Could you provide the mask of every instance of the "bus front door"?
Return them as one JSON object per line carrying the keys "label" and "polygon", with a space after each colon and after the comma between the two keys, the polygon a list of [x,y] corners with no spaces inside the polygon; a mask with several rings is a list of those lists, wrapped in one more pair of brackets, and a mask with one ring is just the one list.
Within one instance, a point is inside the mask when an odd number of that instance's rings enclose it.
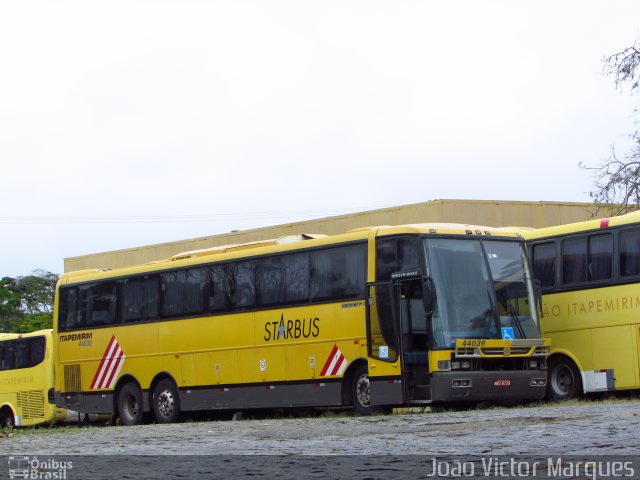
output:
{"label": "bus front door", "polygon": [[[422,403],[430,398],[430,389],[428,384],[427,325],[422,290],[422,284],[420,279],[407,280],[368,284],[367,338],[369,357],[373,359],[388,362],[400,362],[402,404]],[[371,377],[371,404],[385,404],[390,395],[377,393],[383,389],[382,385],[376,386],[375,377]]]}

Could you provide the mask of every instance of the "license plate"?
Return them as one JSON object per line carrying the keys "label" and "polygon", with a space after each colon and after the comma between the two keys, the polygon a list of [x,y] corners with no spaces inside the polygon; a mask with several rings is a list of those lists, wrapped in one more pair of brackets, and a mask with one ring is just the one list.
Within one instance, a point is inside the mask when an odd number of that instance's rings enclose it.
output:
{"label": "license plate", "polygon": [[494,388],[495,387],[510,387],[511,385],[511,379],[507,378],[504,378],[500,379],[495,379],[493,383]]}

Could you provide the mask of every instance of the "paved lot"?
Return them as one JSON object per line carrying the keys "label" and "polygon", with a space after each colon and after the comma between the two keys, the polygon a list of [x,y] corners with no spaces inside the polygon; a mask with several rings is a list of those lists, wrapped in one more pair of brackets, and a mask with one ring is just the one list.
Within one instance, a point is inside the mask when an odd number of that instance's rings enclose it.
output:
{"label": "paved lot", "polygon": [[135,427],[103,427],[39,429],[16,433],[0,440],[0,448],[8,454],[43,455],[76,454],[180,455],[184,454],[197,455],[222,454],[237,455],[319,455],[354,454],[393,455],[416,454],[443,455],[460,454],[481,455],[555,454],[640,454],[640,400],[609,402],[589,402],[577,405],[550,405],[535,407],[361,417],[337,416],[295,419],[269,419],[183,423],[167,425],[146,425]]}
{"label": "paved lot", "polygon": [[[168,425],[145,425],[137,427],[80,427],[41,429],[18,432],[0,439],[0,449],[5,455],[47,458],[53,456],[92,456],[91,465],[100,465],[113,471],[134,460],[139,477],[131,473],[128,478],[146,478],[140,463],[155,463],[166,456],[189,456],[189,461],[176,457],[169,462],[179,471],[200,467],[200,474],[213,473],[219,478],[230,478],[251,470],[254,478],[273,478],[277,462],[285,462],[291,476],[277,472],[279,477],[293,478],[301,474],[292,472],[302,464],[306,465],[305,477],[342,478],[346,471],[331,472],[345,459],[328,460],[324,457],[306,457],[350,455],[346,467],[352,478],[386,478],[380,472],[388,468],[399,473],[410,467],[423,468],[428,456],[453,459],[461,455],[484,456],[501,456],[640,455],[638,443],[640,428],[640,400],[609,402],[589,402],[580,404],[438,413],[404,414],[368,417],[330,416],[296,419],[285,418],[183,423]],[[223,460],[214,467],[204,460],[192,460],[212,455]],[[353,469],[354,457],[359,465],[369,465],[370,471]],[[157,478],[175,478],[175,470],[163,468],[167,476]],[[385,456],[377,463],[369,456]],[[91,478],[103,478],[93,473]],[[78,465],[83,457],[76,457]]]}

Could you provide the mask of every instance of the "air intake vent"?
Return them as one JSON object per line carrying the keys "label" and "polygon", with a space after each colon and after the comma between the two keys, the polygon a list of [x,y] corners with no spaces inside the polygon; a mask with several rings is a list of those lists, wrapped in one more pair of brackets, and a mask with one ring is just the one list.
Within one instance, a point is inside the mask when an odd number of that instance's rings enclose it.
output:
{"label": "air intake vent", "polygon": [[40,391],[28,391],[24,392],[18,392],[17,397],[17,406],[22,412],[23,419],[33,419],[44,418],[45,414],[44,409],[45,402],[44,393]]}
{"label": "air intake vent", "polygon": [[72,364],[70,365],[64,365],[64,383],[65,393],[74,393],[82,391],[82,385],[80,371],[80,364]]}

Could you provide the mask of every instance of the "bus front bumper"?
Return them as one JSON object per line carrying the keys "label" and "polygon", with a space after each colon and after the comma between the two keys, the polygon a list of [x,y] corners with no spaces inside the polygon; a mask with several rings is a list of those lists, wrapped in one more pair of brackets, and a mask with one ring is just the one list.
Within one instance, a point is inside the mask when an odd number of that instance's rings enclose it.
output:
{"label": "bus front bumper", "polygon": [[452,402],[510,400],[539,400],[543,398],[546,392],[547,374],[546,370],[528,370],[524,371],[473,371],[433,372],[431,380],[431,402]]}

